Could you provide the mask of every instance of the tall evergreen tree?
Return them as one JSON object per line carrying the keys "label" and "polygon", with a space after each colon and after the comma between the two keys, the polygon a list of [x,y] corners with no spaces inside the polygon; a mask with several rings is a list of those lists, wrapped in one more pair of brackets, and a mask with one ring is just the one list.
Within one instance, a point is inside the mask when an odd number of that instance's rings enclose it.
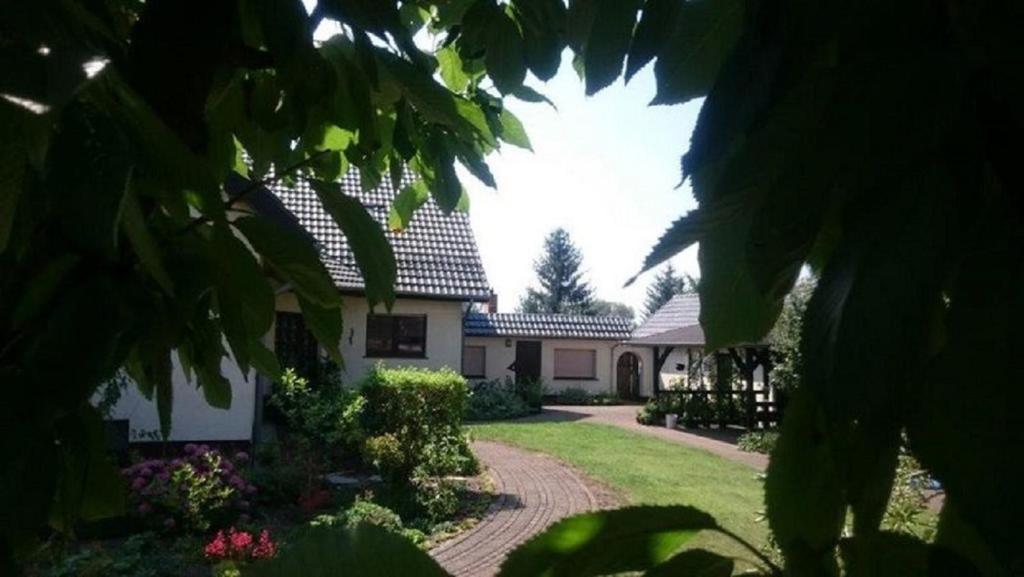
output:
{"label": "tall evergreen tree", "polygon": [[525,313],[557,313],[594,314],[593,288],[585,281],[581,270],[582,254],[571,240],[567,231],[558,227],[545,238],[543,255],[533,264],[540,285],[539,289],[529,288],[526,295],[521,299],[518,310]]}
{"label": "tall evergreen tree", "polygon": [[688,275],[678,275],[670,262],[662,271],[658,273],[647,290],[647,294],[644,305],[644,316],[649,317],[673,297],[679,294],[696,291],[696,281]]}

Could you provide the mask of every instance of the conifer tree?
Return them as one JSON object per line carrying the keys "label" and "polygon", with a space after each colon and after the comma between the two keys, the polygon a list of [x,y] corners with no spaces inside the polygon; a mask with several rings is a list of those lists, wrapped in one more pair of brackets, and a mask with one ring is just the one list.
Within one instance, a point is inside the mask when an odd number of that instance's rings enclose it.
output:
{"label": "conifer tree", "polygon": [[543,255],[533,265],[538,277],[539,288],[529,288],[526,295],[521,299],[518,310],[525,313],[553,313],[594,314],[593,288],[583,278],[581,252],[573,243],[567,231],[558,227],[545,238]]}
{"label": "conifer tree", "polygon": [[662,271],[658,273],[647,290],[647,294],[644,305],[644,316],[649,317],[653,314],[673,297],[679,294],[696,291],[696,281],[688,275],[678,275],[670,262]]}

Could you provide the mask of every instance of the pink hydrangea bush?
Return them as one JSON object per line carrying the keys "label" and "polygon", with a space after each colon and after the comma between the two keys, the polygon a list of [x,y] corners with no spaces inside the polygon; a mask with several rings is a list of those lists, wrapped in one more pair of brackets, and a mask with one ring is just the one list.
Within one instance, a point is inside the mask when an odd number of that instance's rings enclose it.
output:
{"label": "pink hydrangea bush", "polygon": [[204,555],[207,559],[215,562],[230,561],[246,561],[273,558],[277,552],[277,545],[272,539],[268,530],[264,528],[255,540],[251,532],[237,530],[232,526],[228,531],[218,531],[210,542],[206,544],[203,550]]}
{"label": "pink hydrangea bush", "polygon": [[244,468],[250,457],[242,451],[231,458],[205,445],[188,444],[180,457],[169,459],[152,459],[136,463],[121,471],[129,488],[130,511],[153,527],[170,530],[205,532],[216,522],[230,523],[248,511],[257,488],[247,480]]}

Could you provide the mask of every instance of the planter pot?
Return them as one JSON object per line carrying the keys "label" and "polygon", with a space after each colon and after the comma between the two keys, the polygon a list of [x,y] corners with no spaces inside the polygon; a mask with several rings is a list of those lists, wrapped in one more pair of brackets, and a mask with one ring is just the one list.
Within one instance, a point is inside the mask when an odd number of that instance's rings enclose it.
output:
{"label": "planter pot", "polygon": [[679,414],[665,414],[665,426],[669,429],[673,429],[677,428],[679,419]]}

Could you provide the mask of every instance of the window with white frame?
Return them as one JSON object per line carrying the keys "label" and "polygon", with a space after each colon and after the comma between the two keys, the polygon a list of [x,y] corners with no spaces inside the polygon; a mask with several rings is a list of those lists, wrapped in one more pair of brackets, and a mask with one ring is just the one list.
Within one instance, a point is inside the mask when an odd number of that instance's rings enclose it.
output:
{"label": "window with white frame", "polygon": [[596,379],[596,351],[592,349],[554,349],[554,379],[572,379],[591,380]]}

